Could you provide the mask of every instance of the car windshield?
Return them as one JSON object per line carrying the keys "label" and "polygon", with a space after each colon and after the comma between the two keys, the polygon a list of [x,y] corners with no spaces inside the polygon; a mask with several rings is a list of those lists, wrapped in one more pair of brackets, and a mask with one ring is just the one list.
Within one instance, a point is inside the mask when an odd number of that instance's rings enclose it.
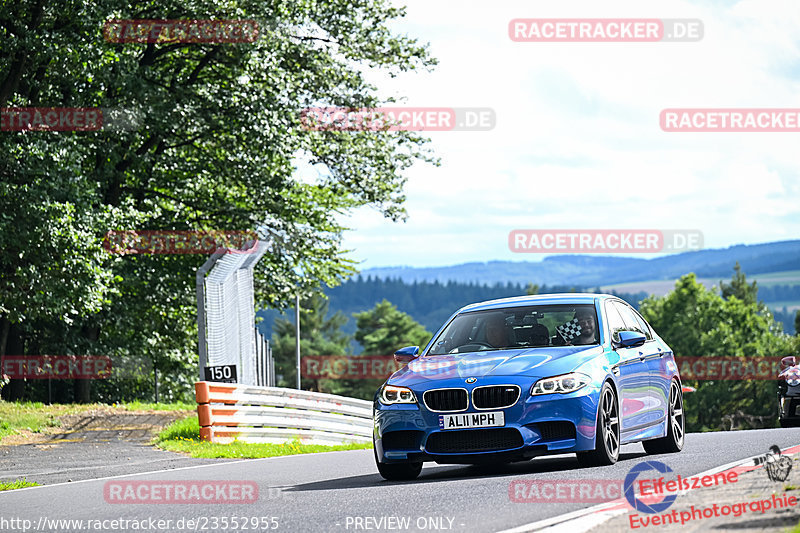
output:
{"label": "car windshield", "polygon": [[525,307],[514,307],[462,313],[455,317],[434,341],[427,355],[435,355],[519,348],[597,344],[599,340],[595,307],[591,303],[580,305],[537,305]]}

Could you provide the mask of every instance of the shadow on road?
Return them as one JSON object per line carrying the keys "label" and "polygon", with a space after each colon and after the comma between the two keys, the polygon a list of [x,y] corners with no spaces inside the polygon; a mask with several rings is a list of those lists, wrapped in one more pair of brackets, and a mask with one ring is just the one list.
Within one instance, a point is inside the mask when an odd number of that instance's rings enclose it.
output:
{"label": "shadow on road", "polygon": [[[415,485],[453,480],[498,477],[504,477],[579,470],[590,472],[596,469],[581,467],[574,456],[561,456],[555,457],[541,456],[530,461],[505,464],[467,465],[442,465],[437,468],[423,468],[421,475],[418,479],[409,481],[396,481],[390,482],[383,479],[376,470],[374,474],[346,477],[297,485],[293,487],[283,489],[288,492],[296,492],[374,487],[378,485]],[[644,451],[638,452],[620,453],[619,462],[636,459],[647,455]]]}

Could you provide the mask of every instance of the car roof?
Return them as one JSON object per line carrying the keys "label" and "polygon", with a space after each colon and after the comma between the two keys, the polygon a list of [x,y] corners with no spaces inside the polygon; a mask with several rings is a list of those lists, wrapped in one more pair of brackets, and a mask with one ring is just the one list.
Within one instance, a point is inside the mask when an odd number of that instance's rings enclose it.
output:
{"label": "car roof", "polygon": [[538,304],[592,304],[598,299],[619,299],[616,295],[597,293],[557,293],[551,294],[533,295],[514,297],[492,300],[470,304],[459,309],[458,313],[472,311],[498,309],[509,307],[517,307]]}

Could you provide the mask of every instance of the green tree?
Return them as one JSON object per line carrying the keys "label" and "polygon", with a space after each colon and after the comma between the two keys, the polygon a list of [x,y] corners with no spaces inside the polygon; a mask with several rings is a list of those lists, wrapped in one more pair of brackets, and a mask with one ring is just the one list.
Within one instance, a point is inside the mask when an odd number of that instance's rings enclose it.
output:
{"label": "green tree", "polygon": [[[385,299],[370,310],[355,314],[357,330],[354,338],[364,347],[364,354],[390,356],[401,347],[412,345],[420,346],[421,350],[431,338],[431,333],[409,315],[398,310],[395,306]],[[365,399],[372,399],[376,391],[384,381],[383,379],[364,379],[360,380],[338,380],[334,383],[329,384],[332,392]]]}
{"label": "green tree", "polygon": [[[681,357],[751,357],[782,356],[800,353],[800,346],[796,340],[782,333],[782,329],[765,307],[752,301],[746,302],[732,294],[726,299],[699,283],[693,273],[682,277],[676,282],[675,289],[663,297],[648,297],[641,303],[640,312],[673,350],[679,364]],[[698,391],[685,395],[687,431],[723,429],[722,416],[740,411],[746,414],[760,416],[775,415],[775,386],[773,381],[701,381],[691,383]],[[747,286],[742,273],[740,287]]]}
{"label": "green tree", "polygon": [[797,310],[795,316],[794,324],[795,330],[795,335],[796,335],[800,336],[800,310]]}
{"label": "green tree", "polygon": [[[104,232],[114,229],[194,229],[257,230],[276,244],[256,270],[257,300],[281,308],[299,289],[307,293],[322,284],[335,285],[355,271],[341,246],[340,214],[368,204],[392,220],[404,219],[403,173],[414,161],[434,161],[420,134],[403,131],[310,131],[300,122],[304,108],[315,106],[375,107],[392,102],[365,80],[367,72],[392,75],[435,65],[425,46],[391,28],[406,12],[384,0],[298,2],[292,1],[158,0],[142,3],[119,0],[71,0],[55,3],[21,0],[0,5],[0,107],[97,107],[128,111],[134,118],[96,132],[6,132],[0,138],[0,357],[8,345],[27,353],[85,353],[120,356],[135,354],[172,373],[179,366],[185,374],[175,382],[190,383],[196,352],[193,319],[194,271],[205,257],[112,257],[99,247]],[[224,44],[173,43],[115,44],[103,39],[103,23],[111,19],[257,19],[262,32],[254,43]],[[88,388],[79,395],[88,400]]]}
{"label": "green tree", "polygon": [[529,295],[535,295],[539,294],[539,292],[540,288],[538,284],[528,283],[526,290],[526,294]]}
{"label": "green tree", "polygon": [[407,314],[400,311],[392,304],[385,299],[370,310],[355,314],[357,328],[355,339],[363,346],[365,354],[374,355],[390,355],[402,347],[413,345],[423,349],[433,335]]}
{"label": "green tree", "polygon": [[[347,317],[339,311],[328,318],[328,301],[323,294],[316,292],[309,297],[300,300],[300,340],[301,356],[310,355],[346,355],[350,348],[351,337],[341,332],[341,328],[347,322]],[[275,360],[276,374],[284,376],[277,385],[295,388],[296,384],[296,338],[294,321],[279,318],[274,321],[274,331],[272,341],[273,356]],[[319,383],[303,379],[301,385],[305,388],[319,388]]]}
{"label": "green tree", "polygon": [[734,268],[735,273],[729,285],[724,282],[720,281],[720,288],[722,297],[727,300],[733,296],[748,304],[756,304],[758,293],[757,282],[753,281],[751,285],[747,283],[746,277],[737,261]]}

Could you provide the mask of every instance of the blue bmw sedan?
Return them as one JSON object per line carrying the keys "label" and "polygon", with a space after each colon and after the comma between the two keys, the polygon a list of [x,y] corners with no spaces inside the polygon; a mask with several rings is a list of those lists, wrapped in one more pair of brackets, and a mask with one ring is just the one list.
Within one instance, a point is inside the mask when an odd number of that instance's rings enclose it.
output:
{"label": "blue bmw sedan", "polygon": [[612,295],[571,293],[520,297],[471,304],[457,311],[433,337],[421,354],[417,346],[404,348],[395,353],[396,361],[407,364],[392,375],[376,393],[374,401],[374,453],[379,473],[387,480],[416,479],[425,460],[445,464],[469,464],[526,460],[539,455],[575,452],[582,465],[610,465],[617,461],[621,445],[641,441],[648,453],[680,452],[684,443],[683,391],[672,351],[636,310]]}

